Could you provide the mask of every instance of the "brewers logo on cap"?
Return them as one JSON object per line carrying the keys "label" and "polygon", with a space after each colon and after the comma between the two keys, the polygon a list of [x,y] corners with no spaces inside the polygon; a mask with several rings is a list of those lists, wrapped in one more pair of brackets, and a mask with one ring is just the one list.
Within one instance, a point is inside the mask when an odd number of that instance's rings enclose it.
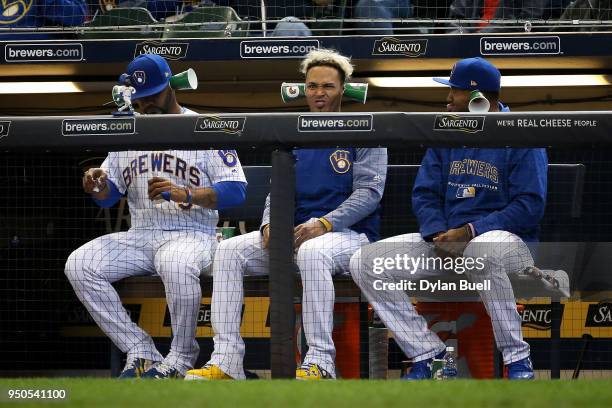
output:
{"label": "brewers logo on cap", "polygon": [[140,85],[144,85],[146,81],[146,74],[144,71],[138,70],[140,71],[135,71],[132,75],[135,84]]}
{"label": "brewers logo on cap", "polygon": [[330,162],[334,171],[340,174],[347,173],[350,169],[351,165],[350,156],[350,152],[345,150],[337,150],[330,155]]}

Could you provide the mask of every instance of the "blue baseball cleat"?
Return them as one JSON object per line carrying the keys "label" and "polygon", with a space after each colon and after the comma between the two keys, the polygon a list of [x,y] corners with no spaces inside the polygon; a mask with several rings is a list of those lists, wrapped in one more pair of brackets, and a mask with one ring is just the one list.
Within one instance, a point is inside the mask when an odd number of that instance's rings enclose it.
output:
{"label": "blue baseball cleat", "polygon": [[168,365],[162,362],[152,367],[148,370],[142,374],[141,379],[181,379],[185,376],[175,368]]}
{"label": "blue baseball cleat", "polygon": [[508,380],[530,380],[534,379],[534,375],[532,363],[529,357],[520,360],[512,363],[507,366],[508,372]]}
{"label": "blue baseball cleat", "polygon": [[[431,369],[432,369],[433,357],[428,359],[413,363],[413,365],[410,372],[402,377],[400,378],[403,380],[428,380],[432,378],[432,374]],[[440,359],[444,358],[446,352],[442,350],[442,352],[436,355],[435,358]]]}
{"label": "blue baseball cleat", "polygon": [[155,362],[142,358],[136,358],[127,362],[123,370],[118,378],[121,379],[125,379],[140,378],[144,372],[148,370],[153,366]]}

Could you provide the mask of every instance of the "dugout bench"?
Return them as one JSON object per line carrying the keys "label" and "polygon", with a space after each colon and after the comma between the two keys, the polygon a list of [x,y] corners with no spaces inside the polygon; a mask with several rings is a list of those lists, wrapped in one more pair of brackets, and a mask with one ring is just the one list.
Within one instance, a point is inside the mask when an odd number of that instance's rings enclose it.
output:
{"label": "dugout bench", "polygon": [[[581,164],[549,164],[547,205],[542,225],[541,241],[571,241],[571,234],[565,226],[566,221],[579,219],[581,215],[585,166]],[[384,196],[382,200],[381,235],[384,238],[418,230],[416,220],[412,214],[411,203],[411,190],[420,165],[389,165]],[[259,229],[266,197],[269,191],[270,166],[243,166],[244,172],[249,183],[245,202],[241,207],[220,211],[220,225],[235,226],[240,233]],[[515,277],[511,279],[516,298],[527,299],[534,297],[547,297],[551,299],[551,336],[550,359],[551,378],[560,378],[560,332],[562,308],[560,303],[561,293],[544,285],[539,281],[527,276]],[[334,278],[336,293],[336,303],[348,302],[359,303],[360,325],[359,329],[360,369],[360,378],[368,378],[368,304],[350,277]],[[138,297],[165,298],[165,291],[161,281],[157,276],[127,278],[115,284],[121,298]],[[245,293],[256,293],[261,296],[268,296],[268,277],[245,277]],[[111,342],[111,376],[117,377],[121,370],[121,353]],[[201,277],[202,297],[212,297],[212,277]],[[494,352],[495,377],[501,377],[501,363],[499,354]],[[411,292],[411,295],[419,301],[432,301],[432,294]],[[541,256],[551,259],[557,258],[560,253],[539,253],[535,263],[539,265]],[[301,281],[297,277],[295,294],[301,294]],[[462,292],[462,297],[477,298],[479,294]],[[580,261],[580,254],[574,254],[576,269]],[[295,303],[300,303],[300,295],[295,297]]]}

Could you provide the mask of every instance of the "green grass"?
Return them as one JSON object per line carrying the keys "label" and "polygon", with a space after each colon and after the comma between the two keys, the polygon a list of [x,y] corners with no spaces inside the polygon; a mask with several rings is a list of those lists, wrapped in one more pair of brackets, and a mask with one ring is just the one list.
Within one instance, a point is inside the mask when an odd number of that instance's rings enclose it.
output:
{"label": "green grass", "polygon": [[[0,379],[0,405],[20,408],[32,406],[71,407],[129,407],[133,408],[164,407],[175,408],[198,407],[214,408],[253,407],[311,408],[328,407],[383,407],[424,408],[439,407],[451,408],[468,407],[556,407],[612,407],[612,380],[550,381],[546,380],[527,382],[459,380],[455,381],[432,381],[413,383],[394,380],[384,381],[351,381],[347,380],[306,383],[287,380],[265,380],[234,382],[227,381],[210,383],[175,381],[123,381],[107,379],[47,379]],[[7,390],[12,388],[27,389],[66,389],[69,395],[67,401],[30,403],[26,402],[7,402]]]}

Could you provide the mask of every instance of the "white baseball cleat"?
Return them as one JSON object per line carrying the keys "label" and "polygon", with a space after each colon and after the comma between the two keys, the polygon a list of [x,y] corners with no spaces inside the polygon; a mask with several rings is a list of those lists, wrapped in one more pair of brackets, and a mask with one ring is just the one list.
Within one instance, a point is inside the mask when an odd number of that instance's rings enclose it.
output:
{"label": "white baseball cleat", "polygon": [[562,270],[542,270],[534,266],[525,268],[522,272],[524,274],[532,277],[541,281],[546,288],[559,291],[563,297],[569,298],[571,296],[570,291],[569,278],[567,273]]}

